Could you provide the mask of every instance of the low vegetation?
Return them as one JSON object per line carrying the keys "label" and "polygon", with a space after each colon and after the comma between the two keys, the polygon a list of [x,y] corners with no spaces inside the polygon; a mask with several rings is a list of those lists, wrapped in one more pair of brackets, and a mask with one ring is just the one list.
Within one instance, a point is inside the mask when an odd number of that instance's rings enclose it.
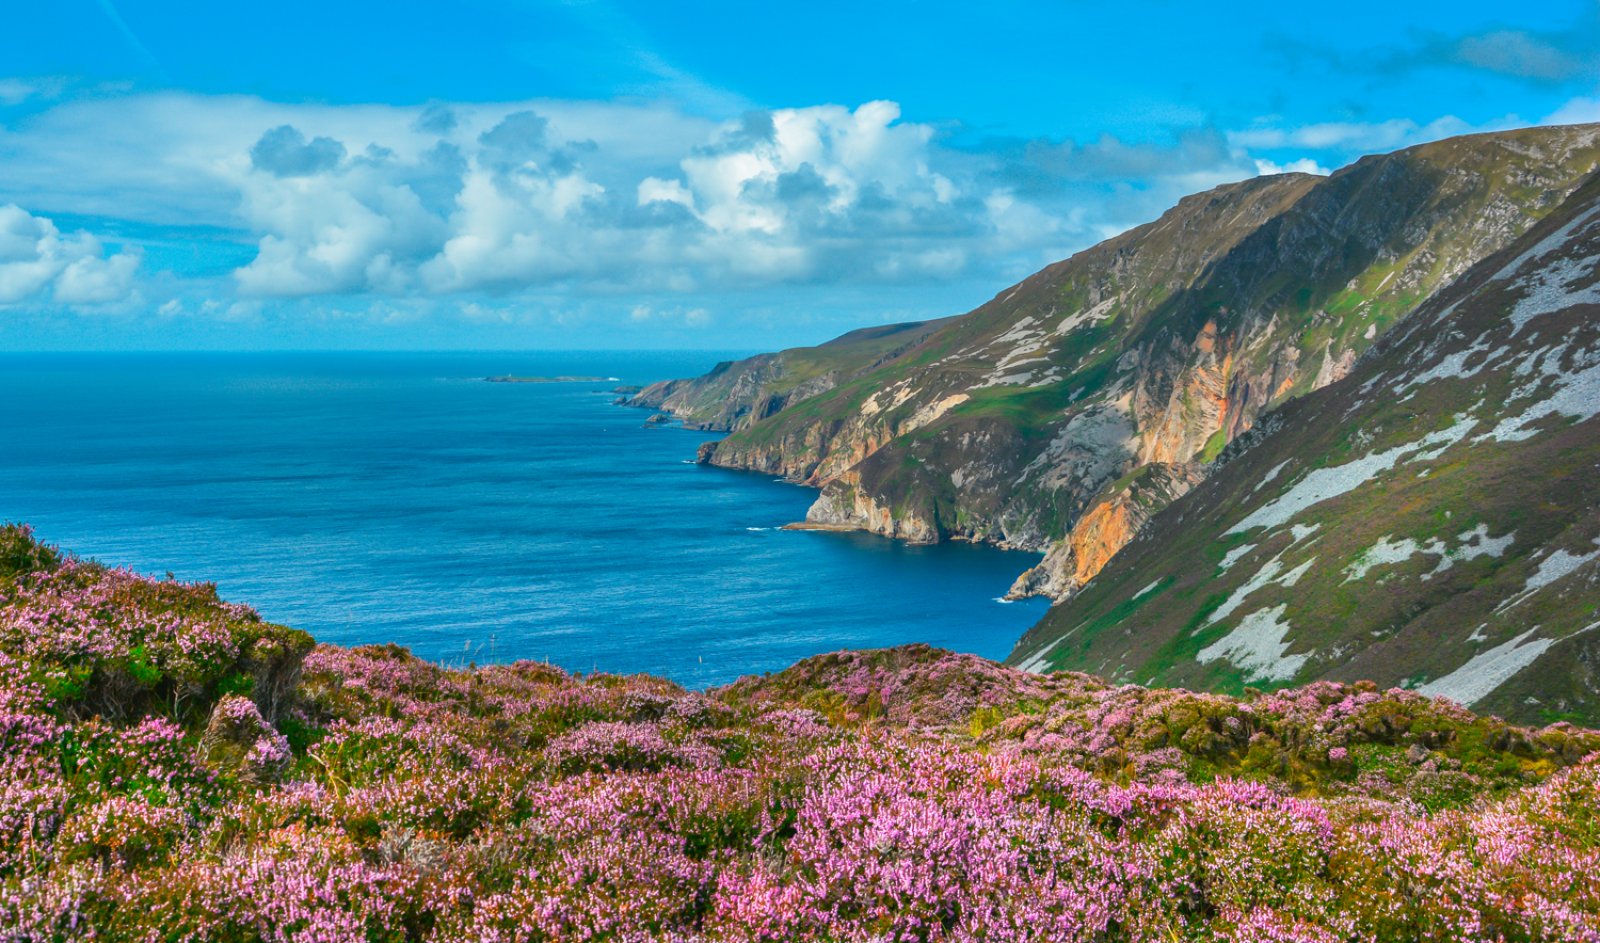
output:
{"label": "low vegetation", "polygon": [[647,676],[575,675],[535,662],[447,670],[395,647],[331,648],[218,599],[213,587],[148,579],[61,555],[11,525],[0,530],[0,938],[13,941],[792,940],[1178,941],[1600,940],[1600,733],[1563,725],[1521,728],[1410,692],[1330,683],[1237,697],[1112,685],[1083,674],[1037,676],[924,646],[818,656],[781,673],[699,693]]}

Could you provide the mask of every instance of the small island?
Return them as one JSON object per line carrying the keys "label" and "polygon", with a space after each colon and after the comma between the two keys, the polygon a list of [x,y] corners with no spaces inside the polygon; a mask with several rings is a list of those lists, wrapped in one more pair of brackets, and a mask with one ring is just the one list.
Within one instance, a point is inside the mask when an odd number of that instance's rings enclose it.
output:
{"label": "small island", "polygon": [[485,381],[495,383],[563,383],[586,382],[615,382],[618,378],[614,377],[592,376],[525,376],[504,375],[484,377]]}

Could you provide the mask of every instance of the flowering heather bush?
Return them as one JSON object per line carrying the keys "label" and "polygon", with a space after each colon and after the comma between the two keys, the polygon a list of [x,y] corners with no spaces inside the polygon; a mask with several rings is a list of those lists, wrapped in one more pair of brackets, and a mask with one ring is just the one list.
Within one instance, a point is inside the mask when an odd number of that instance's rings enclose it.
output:
{"label": "flowering heather bush", "polygon": [[300,661],[312,643],[305,633],[264,623],[251,608],[219,601],[213,585],[157,581],[61,555],[36,543],[26,526],[0,525],[0,649],[17,658],[58,707],[75,716],[99,714],[116,719],[134,718],[157,709],[191,719],[224,692],[248,694],[271,716],[293,689]]}
{"label": "flowering heather bush", "polygon": [[781,673],[698,694],[651,677],[577,676],[532,662],[448,671],[393,647],[316,648],[197,587],[154,581],[64,557],[7,527],[0,543],[0,941],[280,941],[807,940],[828,941],[1600,941],[1600,734],[1563,725],[1523,729],[1410,693],[1334,683],[1237,698],[1111,685],[1083,675],[1037,677],[925,646],[820,656]]}

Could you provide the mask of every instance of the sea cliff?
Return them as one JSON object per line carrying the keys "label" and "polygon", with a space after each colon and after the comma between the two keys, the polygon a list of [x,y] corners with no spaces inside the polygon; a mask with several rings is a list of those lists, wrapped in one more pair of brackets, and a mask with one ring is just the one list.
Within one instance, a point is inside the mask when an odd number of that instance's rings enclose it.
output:
{"label": "sea cliff", "polygon": [[962,317],[855,332],[818,347],[788,350],[723,364],[701,377],[654,384],[632,399],[635,404],[672,413],[692,427],[731,433],[699,451],[702,462],[786,477],[822,490],[807,520],[917,541],[969,539],[1048,554],[1038,569],[1019,580],[1011,592],[1067,599],[1082,588],[1157,511],[1202,480],[1226,446],[1246,435],[1268,411],[1347,376],[1361,355],[1474,264],[1510,244],[1560,205],[1598,165],[1600,133],[1591,125],[1468,135],[1361,160],[1325,178],[1296,173],[1258,178],[1189,196],[1159,218],[1046,268]]}

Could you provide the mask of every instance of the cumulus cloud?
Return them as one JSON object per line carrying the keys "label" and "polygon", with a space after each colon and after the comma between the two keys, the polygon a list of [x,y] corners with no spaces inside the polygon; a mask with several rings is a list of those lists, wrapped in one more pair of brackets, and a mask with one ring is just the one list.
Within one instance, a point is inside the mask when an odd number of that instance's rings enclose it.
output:
{"label": "cumulus cloud", "polygon": [[503,173],[510,173],[536,163],[539,159],[548,157],[551,153],[547,145],[549,120],[532,111],[520,111],[509,115],[478,137],[480,163],[487,168]]}
{"label": "cumulus cloud", "polygon": [[1337,76],[1382,76],[1393,80],[1423,70],[1467,70],[1543,85],[1554,85],[1595,78],[1600,72],[1600,6],[1590,3],[1583,6],[1571,22],[1540,31],[1498,27],[1462,35],[1436,30],[1397,31],[1388,39],[1354,51],[1282,36],[1270,36],[1266,47],[1291,71],[1309,67],[1324,69]]}
{"label": "cumulus cloud", "polygon": [[1310,158],[1300,158],[1280,164],[1269,159],[1258,159],[1254,161],[1256,169],[1261,175],[1270,175],[1290,173],[1300,173],[1326,177],[1331,171]]}
{"label": "cumulus cloud", "polygon": [[[576,133],[533,108],[510,110],[492,122],[439,121],[437,105],[407,123],[407,129],[431,128],[448,132],[414,157],[405,157],[406,142],[368,147],[361,157],[345,156],[360,143],[306,135],[290,124],[271,129],[252,146],[250,168],[239,180],[246,220],[260,234],[257,257],[237,273],[240,288],[252,295],[293,295],[331,292],[446,293],[582,282],[591,288],[677,291],[811,280],[888,280],[950,276],[962,272],[983,241],[1016,237],[1025,214],[997,181],[972,172],[969,159],[939,150],[931,127],[902,121],[894,102],[871,102],[855,108],[824,106],[753,113],[705,130],[699,141],[674,153],[633,153]],[[1048,212],[1024,221],[1033,232],[1048,231]]]}
{"label": "cumulus cloud", "polygon": [[343,162],[347,152],[343,144],[329,137],[319,137],[308,141],[302,132],[290,125],[282,125],[264,133],[249,152],[254,167],[280,177],[298,177],[315,175],[333,170]]}
{"label": "cumulus cloud", "polygon": [[88,232],[61,233],[50,219],[33,215],[14,204],[0,205],[0,305],[7,306],[50,301],[70,305],[98,305],[125,300],[133,294],[135,274],[141,260],[137,251],[123,251],[108,255],[102,243]]}
{"label": "cumulus cloud", "polygon": [[447,135],[456,128],[459,121],[454,109],[443,103],[433,103],[426,107],[413,123],[413,128],[422,133],[436,135]]}
{"label": "cumulus cloud", "polygon": [[[749,111],[718,122],[655,103],[543,101],[504,104],[284,105],[252,98],[162,94],[65,101],[33,116],[24,128],[0,128],[0,176],[14,192],[80,216],[108,216],[150,227],[204,227],[236,242],[247,261],[228,263],[229,281],[240,300],[346,296],[422,308],[438,297],[538,296],[542,305],[609,297],[622,319],[641,299],[657,299],[648,310],[680,312],[656,323],[689,324],[699,317],[661,298],[817,285],[864,293],[881,284],[999,284],[1153,217],[1185,194],[1265,172],[1325,172],[1355,150],[1370,150],[1452,132],[1460,122],[1260,126],[1232,133],[1209,126],[1177,131],[1164,141],[951,139],[930,124],[906,120],[892,101]],[[84,302],[125,292],[140,261],[133,252],[108,256],[96,246],[57,251],[45,295]],[[193,289],[183,310],[202,311]]]}
{"label": "cumulus cloud", "polygon": [[713,320],[711,313],[702,307],[684,307],[678,306],[660,307],[644,304],[633,306],[629,315],[631,321],[638,323],[652,322],[673,324],[696,328],[708,326]]}
{"label": "cumulus cloud", "polygon": [[1020,177],[1025,182],[1042,183],[1049,188],[1058,180],[1085,182],[1131,182],[1192,175],[1233,177],[1248,172],[1248,162],[1220,131],[1212,128],[1197,128],[1180,131],[1171,142],[1130,144],[1108,135],[1090,142],[1034,140],[1021,144],[1019,173],[1034,175]]}
{"label": "cumulus cloud", "polygon": [[[441,216],[454,201],[462,160],[449,147],[436,147],[407,162],[390,152],[372,147],[359,159],[344,161],[345,145],[320,137],[316,157],[294,150],[296,135],[278,135],[282,150],[275,145],[267,167],[252,154],[253,171],[240,180],[243,214],[260,236],[256,258],[235,273],[239,285],[248,295],[287,296],[361,291],[402,292],[412,285],[414,269],[435,252],[447,231]],[[318,161],[321,171],[284,173],[285,168],[303,168]]]}

